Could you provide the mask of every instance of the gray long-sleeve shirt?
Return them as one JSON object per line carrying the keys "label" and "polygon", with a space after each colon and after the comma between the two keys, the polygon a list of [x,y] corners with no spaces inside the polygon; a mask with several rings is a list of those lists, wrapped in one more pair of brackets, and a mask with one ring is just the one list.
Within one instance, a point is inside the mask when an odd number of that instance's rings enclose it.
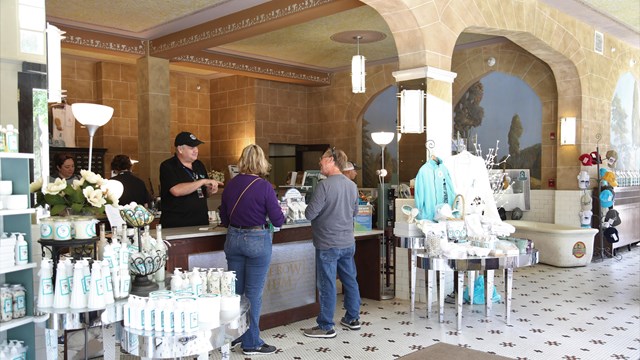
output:
{"label": "gray long-sleeve shirt", "polygon": [[322,250],[333,248],[346,248],[351,246],[355,243],[353,218],[357,215],[358,210],[357,187],[355,183],[342,174],[338,174],[330,176],[317,184],[312,197],[306,209],[305,214],[306,218],[311,221],[313,236],[313,243],[316,248]]}

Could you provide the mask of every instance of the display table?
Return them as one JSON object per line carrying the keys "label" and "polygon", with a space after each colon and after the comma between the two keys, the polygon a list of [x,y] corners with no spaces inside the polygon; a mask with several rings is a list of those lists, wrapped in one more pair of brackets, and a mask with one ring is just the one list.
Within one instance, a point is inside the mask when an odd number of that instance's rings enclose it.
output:
{"label": "display table", "polygon": [[128,299],[122,299],[101,309],[76,309],[66,308],[62,309],[54,308],[38,308],[37,311],[45,314],[34,319],[34,322],[45,329],[46,356],[48,360],[58,359],[58,331],[63,330],[84,330],[84,358],[87,359],[87,330],[92,327],[97,326],[102,326],[104,359],[111,360],[119,358],[115,348],[115,327],[112,325],[118,323],[123,320],[123,307],[126,303]]}
{"label": "display table", "polygon": [[212,328],[204,323],[199,324],[200,329],[196,331],[172,334],[167,334],[162,332],[146,331],[124,327],[121,348],[129,354],[139,356],[143,359],[155,359],[178,358],[199,355],[204,359],[208,359],[208,353],[215,349],[221,348],[223,359],[228,359],[231,341],[241,336],[249,328],[249,301],[243,296],[240,306],[240,312],[230,317],[226,317],[221,312],[220,325]]}
{"label": "display table", "polygon": [[445,295],[444,291],[445,281],[445,271],[457,272],[458,278],[454,285],[456,289],[457,330],[462,331],[462,313],[463,295],[464,273],[468,271],[480,271],[484,273],[485,303],[485,317],[490,316],[493,291],[493,271],[503,269],[505,277],[505,318],[508,326],[510,322],[513,275],[513,269],[538,264],[538,251],[534,249],[530,253],[509,256],[487,257],[472,257],[457,259],[442,257],[429,257],[424,253],[417,253],[417,267],[425,270],[425,286],[427,293],[427,319],[431,316],[432,292],[435,283],[431,278],[433,274],[437,279],[437,283],[439,310],[439,321],[444,322],[444,305]]}
{"label": "display table", "polygon": [[412,313],[415,309],[415,295],[416,279],[417,257],[418,252],[425,249],[425,237],[397,237],[396,243],[396,247],[410,249],[410,265],[409,269],[410,281],[410,310]]}

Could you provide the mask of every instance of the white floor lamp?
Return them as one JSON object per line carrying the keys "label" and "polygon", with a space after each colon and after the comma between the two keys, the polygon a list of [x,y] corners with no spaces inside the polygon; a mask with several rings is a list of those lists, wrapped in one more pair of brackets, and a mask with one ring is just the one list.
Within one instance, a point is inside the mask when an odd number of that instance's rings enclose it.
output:
{"label": "white floor lamp", "polygon": [[[385,258],[384,271],[386,280],[384,285],[388,288],[390,287],[390,282],[389,278],[391,269],[391,262],[389,251],[390,248],[387,243],[385,234],[386,222],[385,216],[386,212],[385,203],[386,194],[384,184],[384,179],[387,175],[387,171],[385,168],[384,155],[385,147],[393,140],[395,133],[391,132],[386,132],[375,132],[371,133],[372,140],[378,145],[381,146],[382,153],[381,158],[382,158],[381,169],[376,171],[377,175],[378,175],[381,187],[381,193],[377,196],[381,197],[381,208],[378,210],[381,211],[382,222],[381,227],[383,232],[382,235],[382,247],[384,250]],[[380,298],[387,299],[394,297],[392,296],[388,296],[384,294],[384,287]]]}
{"label": "white floor lamp", "polygon": [[89,148],[89,158],[88,171],[91,171],[92,159],[93,138],[98,128],[106,124],[112,117],[114,110],[112,107],[98,104],[86,103],[76,103],[71,106],[73,115],[79,123],[83,125],[87,128],[90,137]]}

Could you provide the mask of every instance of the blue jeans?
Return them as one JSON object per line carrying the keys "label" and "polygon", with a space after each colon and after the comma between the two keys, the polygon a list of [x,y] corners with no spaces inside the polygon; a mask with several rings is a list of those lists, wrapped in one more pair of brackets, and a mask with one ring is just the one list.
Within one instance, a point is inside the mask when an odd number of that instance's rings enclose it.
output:
{"label": "blue jeans", "polygon": [[245,295],[250,304],[250,327],[241,337],[242,349],[255,349],[260,347],[265,343],[260,337],[259,322],[262,303],[262,295],[272,255],[272,234],[268,229],[260,230],[245,230],[229,227],[227,233],[224,249],[229,270],[236,272],[236,294]]}
{"label": "blue jeans", "polygon": [[316,266],[317,286],[319,294],[320,306],[320,312],[317,318],[317,322],[319,327],[324,330],[331,330],[335,325],[333,319],[336,306],[336,273],[342,283],[344,294],[344,306],[346,310],[344,317],[348,322],[359,319],[359,310],[361,301],[358,284],[356,278],[357,273],[354,260],[355,244],[353,246],[341,249],[335,248],[324,250],[316,249]]}

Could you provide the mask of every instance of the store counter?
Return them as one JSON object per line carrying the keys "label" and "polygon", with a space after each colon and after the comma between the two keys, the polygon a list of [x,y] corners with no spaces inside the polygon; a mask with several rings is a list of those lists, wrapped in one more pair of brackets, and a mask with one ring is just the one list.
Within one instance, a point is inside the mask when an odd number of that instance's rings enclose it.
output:
{"label": "store counter", "polygon": [[[279,231],[274,233],[272,259],[264,290],[261,323],[261,328],[265,329],[317,316],[320,307],[316,297],[315,278],[315,249],[312,243],[312,231],[309,223],[285,225]],[[220,227],[195,226],[189,227],[163,229],[163,236],[170,244],[167,263],[167,274],[178,268],[188,270],[194,267],[209,268],[226,268],[226,260],[223,249],[226,236],[226,228]],[[380,241],[381,230],[355,232],[356,242],[356,253],[355,258],[361,297],[379,300],[381,292],[380,273],[380,258],[381,254]]]}

